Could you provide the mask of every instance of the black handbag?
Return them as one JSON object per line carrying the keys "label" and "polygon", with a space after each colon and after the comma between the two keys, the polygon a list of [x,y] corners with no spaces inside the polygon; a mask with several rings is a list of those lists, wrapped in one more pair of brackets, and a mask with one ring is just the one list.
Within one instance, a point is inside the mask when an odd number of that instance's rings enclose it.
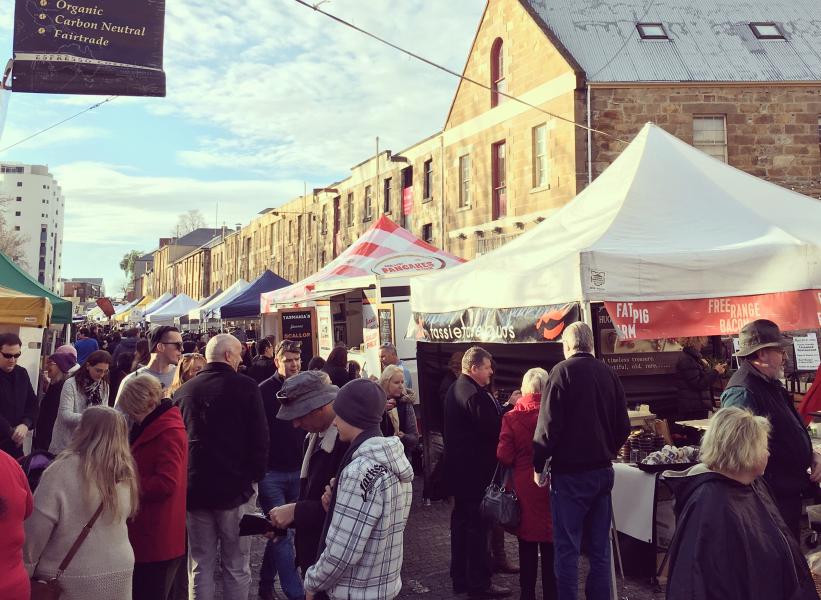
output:
{"label": "black handbag", "polygon": [[519,528],[521,518],[521,510],[518,498],[514,490],[506,488],[505,484],[509,471],[498,462],[492,480],[486,489],[480,504],[480,514],[487,521],[504,529],[512,532]]}

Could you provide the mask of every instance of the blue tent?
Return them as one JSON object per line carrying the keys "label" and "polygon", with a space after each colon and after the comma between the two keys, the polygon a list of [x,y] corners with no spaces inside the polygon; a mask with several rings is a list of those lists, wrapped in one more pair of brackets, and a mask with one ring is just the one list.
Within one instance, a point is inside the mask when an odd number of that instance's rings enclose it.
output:
{"label": "blue tent", "polygon": [[275,274],[271,270],[266,270],[261,276],[251,283],[247,289],[230,302],[222,306],[220,310],[220,317],[223,319],[231,319],[254,318],[259,317],[260,313],[260,295],[265,292],[276,290],[291,285],[290,282]]}

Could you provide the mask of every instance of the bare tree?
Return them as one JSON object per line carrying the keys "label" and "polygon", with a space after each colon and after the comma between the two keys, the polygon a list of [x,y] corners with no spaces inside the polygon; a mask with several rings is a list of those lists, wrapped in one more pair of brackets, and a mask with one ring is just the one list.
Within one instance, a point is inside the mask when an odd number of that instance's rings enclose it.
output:
{"label": "bare tree", "polygon": [[27,270],[29,266],[24,253],[24,246],[30,239],[30,237],[19,232],[11,229],[8,225],[6,218],[5,209],[10,200],[6,195],[0,198],[0,251],[6,255],[22,269]]}
{"label": "bare tree", "polygon": [[196,209],[193,209],[179,215],[177,223],[171,234],[179,238],[199,228],[206,227],[206,221],[200,210]]}

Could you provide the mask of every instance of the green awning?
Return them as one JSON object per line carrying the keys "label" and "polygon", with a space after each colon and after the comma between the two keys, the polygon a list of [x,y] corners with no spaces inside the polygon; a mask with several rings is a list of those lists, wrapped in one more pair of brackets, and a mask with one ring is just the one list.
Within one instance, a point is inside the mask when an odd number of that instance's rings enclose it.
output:
{"label": "green awning", "polygon": [[4,254],[0,251],[0,286],[30,295],[44,297],[50,301],[53,307],[51,322],[55,324],[72,323],[72,303],[52,293],[25,272]]}

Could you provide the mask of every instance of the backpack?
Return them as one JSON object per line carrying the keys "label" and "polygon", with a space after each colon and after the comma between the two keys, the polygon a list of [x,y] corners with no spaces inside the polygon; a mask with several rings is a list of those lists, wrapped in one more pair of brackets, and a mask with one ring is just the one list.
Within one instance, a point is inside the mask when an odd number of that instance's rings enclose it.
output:
{"label": "backpack", "polygon": [[34,492],[45,469],[52,463],[55,458],[53,454],[43,450],[34,450],[28,455],[20,459],[20,463],[27,478],[31,491]]}

